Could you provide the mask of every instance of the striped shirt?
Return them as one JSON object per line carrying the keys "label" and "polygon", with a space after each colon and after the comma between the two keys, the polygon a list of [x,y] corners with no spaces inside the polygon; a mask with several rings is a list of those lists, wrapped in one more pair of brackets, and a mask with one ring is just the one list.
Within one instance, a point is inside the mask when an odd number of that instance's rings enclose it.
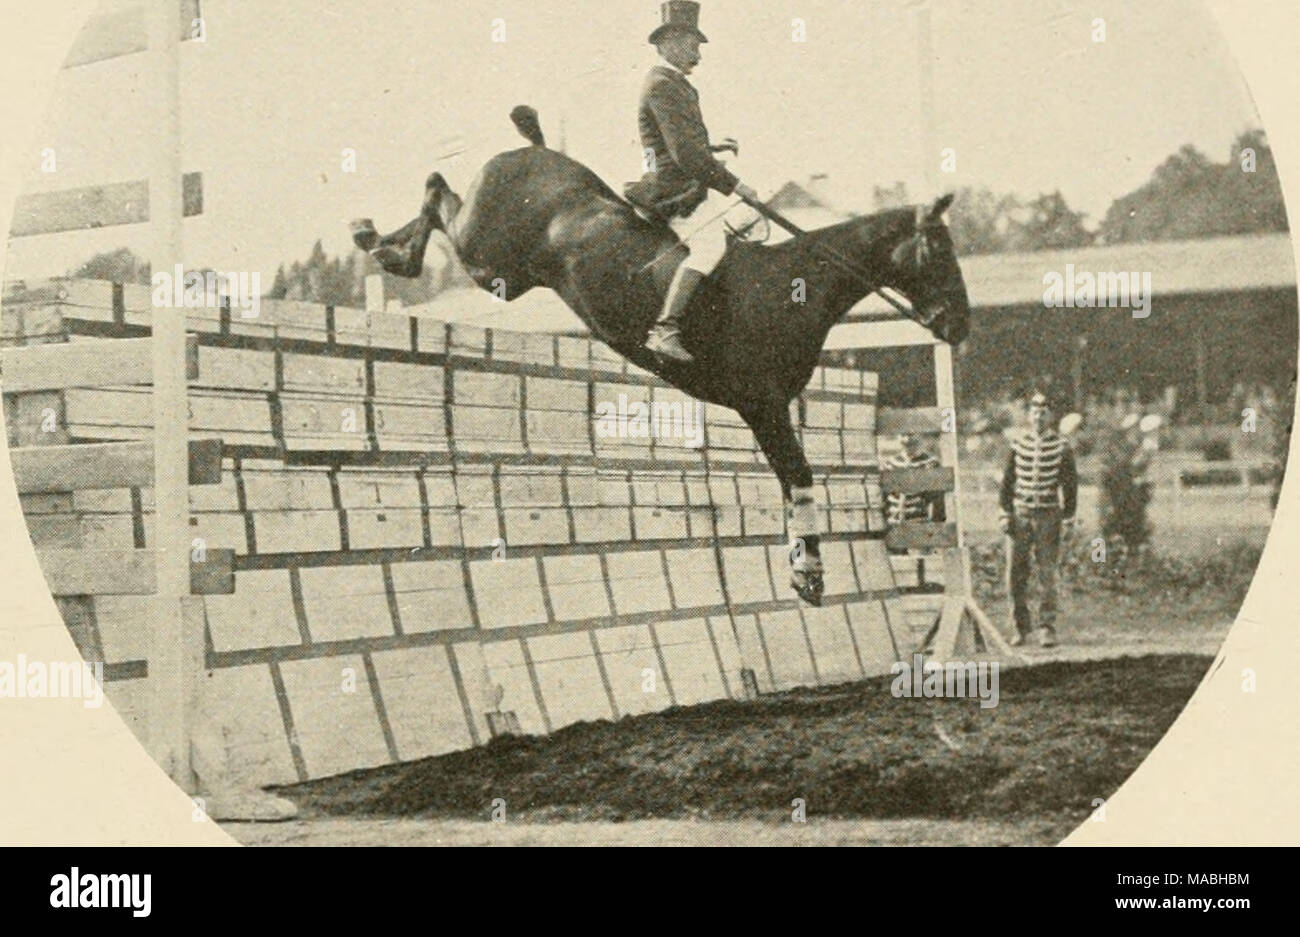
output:
{"label": "striped shirt", "polygon": [[1040,435],[1028,428],[1012,439],[1001,484],[999,503],[1003,513],[1009,515],[1016,509],[1061,508],[1065,518],[1073,518],[1077,505],[1077,473],[1073,452],[1067,440],[1050,428]]}
{"label": "striped shirt", "polygon": [[[887,521],[892,526],[908,520],[944,521],[943,493],[916,493],[888,492],[886,498]],[[929,468],[939,466],[939,461],[930,453],[919,453],[913,458],[905,451],[901,451],[888,459],[884,467],[888,469]]]}

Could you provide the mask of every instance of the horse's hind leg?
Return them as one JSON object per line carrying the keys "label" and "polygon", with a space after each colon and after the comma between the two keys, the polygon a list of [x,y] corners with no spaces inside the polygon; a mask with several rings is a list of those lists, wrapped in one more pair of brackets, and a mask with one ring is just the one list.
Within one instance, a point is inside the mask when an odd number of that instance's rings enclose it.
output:
{"label": "horse's hind leg", "polygon": [[420,215],[393,233],[383,236],[379,235],[370,219],[361,219],[353,222],[351,226],[354,244],[374,257],[387,272],[407,278],[419,278],[430,237],[434,230],[444,230],[460,207],[460,199],[450,189],[440,174],[434,173],[426,182],[426,188]]}
{"label": "horse's hind leg", "polygon": [[820,520],[813,490],[812,471],[794,430],[787,405],[776,401],[742,413],[781,484],[784,498],[787,529],[790,544],[791,584],[801,599],[812,605],[819,605],[824,591],[823,568],[820,555]]}
{"label": "horse's hind leg", "polygon": [[369,218],[354,221],[351,226],[353,241],[356,246],[368,253],[389,273],[408,278],[418,278],[422,270],[424,256],[432,229],[428,219],[422,215],[391,234],[380,237]]}

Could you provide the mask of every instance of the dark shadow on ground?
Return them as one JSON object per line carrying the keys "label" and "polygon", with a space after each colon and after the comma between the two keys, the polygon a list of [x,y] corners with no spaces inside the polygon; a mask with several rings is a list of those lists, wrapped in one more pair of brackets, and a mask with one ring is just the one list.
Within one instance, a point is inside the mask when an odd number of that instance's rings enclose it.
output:
{"label": "dark shadow on ground", "polygon": [[476,749],[276,789],[299,804],[305,818],[335,816],[487,820],[494,800],[502,799],[512,821],[626,821],[659,818],[788,822],[797,797],[812,818],[978,820],[1035,824],[1054,843],[1089,816],[1094,798],[1109,798],[1166,732],[1212,663],[1206,655],[1176,654],[1042,664],[1001,670],[998,706],[983,710],[975,699],[895,699],[889,676],[835,687],[795,690],[750,702],[722,701],[618,720],[572,725],[546,737],[505,738]]}

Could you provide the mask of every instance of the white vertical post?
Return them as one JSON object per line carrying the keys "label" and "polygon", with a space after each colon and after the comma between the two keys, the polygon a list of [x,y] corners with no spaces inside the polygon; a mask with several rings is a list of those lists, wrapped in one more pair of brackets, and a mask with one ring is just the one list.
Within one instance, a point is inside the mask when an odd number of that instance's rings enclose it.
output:
{"label": "white vertical post", "polygon": [[[946,516],[955,524],[962,579],[962,594],[968,597],[972,594],[972,587],[969,555],[965,549],[961,504],[961,487],[959,467],[960,436],[956,418],[956,403],[952,346],[938,340],[934,346],[934,361],[937,404],[941,411],[951,409],[953,432],[941,432],[939,438],[940,456],[943,464],[952,468],[954,475],[953,489],[946,501]],[[927,200],[938,196],[941,188],[934,80],[934,56],[932,34],[932,11],[928,0],[917,0],[915,9],[919,92],[918,98],[923,166]],[[953,585],[949,580],[952,564],[946,564],[945,590],[953,590]]]}
{"label": "white vertical post", "polygon": [[939,145],[935,112],[934,63],[931,10],[928,0],[920,0],[916,10],[917,54],[919,77],[919,90],[918,105],[920,113],[921,141],[923,156],[924,181],[928,190],[924,195],[926,200],[936,198],[941,187],[939,175]]}
{"label": "white vertical post", "polygon": [[957,421],[953,356],[951,346],[945,342],[937,341],[934,345],[934,358],[936,402],[941,412],[941,419],[946,416],[943,411],[950,410],[952,432],[945,432],[941,423],[939,438],[940,462],[944,465],[952,468],[954,476],[953,490],[945,500],[947,518],[956,525],[957,545],[962,557],[964,595],[971,595],[971,575],[968,555],[965,550],[961,500],[961,476],[959,468],[960,427]]}
{"label": "white vertical post", "polygon": [[[198,674],[194,673],[195,629],[186,626],[190,589],[188,476],[188,416],[184,308],[157,307],[152,314],[154,454],[154,537],[156,584],[154,627],[148,664],[152,694],[148,743],[156,760],[180,787],[194,793],[189,745],[194,693],[198,690]],[[145,78],[153,97],[152,115],[155,131],[149,176],[149,207],[153,241],[151,260],[153,272],[171,274],[184,258],[182,235],[182,182],[179,65],[179,8],[176,0],[148,0],[149,45]],[[201,633],[197,648],[202,653]]]}
{"label": "white vertical post", "polygon": [[384,283],[382,275],[378,274],[371,274],[364,278],[366,312],[371,313],[382,313],[386,310]]}

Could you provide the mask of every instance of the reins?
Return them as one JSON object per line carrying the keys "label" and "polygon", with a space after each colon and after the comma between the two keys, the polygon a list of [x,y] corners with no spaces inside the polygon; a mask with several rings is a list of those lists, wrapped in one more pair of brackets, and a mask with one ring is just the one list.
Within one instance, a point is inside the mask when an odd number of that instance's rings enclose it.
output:
{"label": "reins", "polygon": [[[810,249],[865,288],[864,297],[876,293],[899,312],[911,318],[915,318],[914,310],[885,293],[885,287],[864,277],[850,259],[834,249],[821,244],[813,244]],[[741,199],[753,209],[797,238],[810,234],[777,211],[760,202]],[[644,272],[668,254],[670,250],[656,255],[639,269],[637,273]],[[715,222],[727,214],[731,206],[716,214],[697,227],[697,230]]]}
{"label": "reins", "polygon": [[[812,244],[811,250],[833,265],[839,268],[841,272],[855,279],[858,283],[866,288],[865,296],[876,293],[898,311],[910,317],[914,317],[914,311],[883,291],[884,287],[865,278],[851,261],[833,248],[820,244]],[[741,199],[768,219],[796,237],[804,236],[809,233],[785,217],[779,212],[760,202]]]}

